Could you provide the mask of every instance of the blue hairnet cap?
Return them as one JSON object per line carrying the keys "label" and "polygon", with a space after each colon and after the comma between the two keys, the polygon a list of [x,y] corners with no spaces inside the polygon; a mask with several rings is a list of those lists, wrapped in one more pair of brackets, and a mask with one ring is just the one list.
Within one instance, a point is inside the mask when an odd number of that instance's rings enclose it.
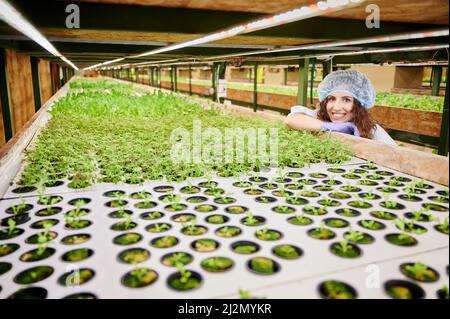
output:
{"label": "blue hairnet cap", "polygon": [[358,100],[364,108],[368,109],[374,106],[376,93],[374,88],[367,76],[360,72],[355,70],[339,70],[331,73],[326,76],[323,81],[319,84],[318,89],[319,101],[321,102],[326,99],[326,97],[335,92],[343,92],[349,94],[354,98]]}

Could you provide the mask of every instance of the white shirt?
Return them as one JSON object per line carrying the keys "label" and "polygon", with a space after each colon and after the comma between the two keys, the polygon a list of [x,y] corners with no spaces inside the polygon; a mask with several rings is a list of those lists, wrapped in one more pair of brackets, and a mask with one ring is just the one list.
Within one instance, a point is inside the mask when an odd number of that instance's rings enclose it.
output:
{"label": "white shirt", "polygon": [[[375,140],[391,145],[397,145],[396,143],[390,136],[380,125],[376,124],[376,128],[374,130],[372,139]],[[291,108],[291,113],[287,116],[297,113],[302,113],[311,117],[316,118],[317,118],[318,109],[312,110],[307,108],[303,106],[294,106],[292,107]]]}

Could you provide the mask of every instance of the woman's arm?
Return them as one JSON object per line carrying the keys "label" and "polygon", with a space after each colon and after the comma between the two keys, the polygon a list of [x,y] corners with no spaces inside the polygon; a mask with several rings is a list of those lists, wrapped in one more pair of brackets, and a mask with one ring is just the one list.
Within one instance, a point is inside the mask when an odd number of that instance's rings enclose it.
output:
{"label": "woman's arm", "polygon": [[284,121],[284,124],[288,126],[290,128],[296,130],[321,131],[321,127],[322,121],[321,121],[317,119],[301,113],[296,113],[288,115]]}

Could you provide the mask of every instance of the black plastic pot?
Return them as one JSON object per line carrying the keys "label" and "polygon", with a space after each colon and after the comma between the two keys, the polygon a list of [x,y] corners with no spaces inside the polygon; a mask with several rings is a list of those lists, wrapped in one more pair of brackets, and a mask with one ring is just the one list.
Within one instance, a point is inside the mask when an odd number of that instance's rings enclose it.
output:
{"label": "black plastic pot", "polygon": [[71,235],[64,237],[61,241],[62,244],[69,245],[76,245],[84,243],[91,239],[91,235],[87,234],[74,234],[76,235]]}
{"label": "black plastic pot", "polygon": [[358,295],[356,290],[351,286],[343,282],[335,280],[329,280],[321,283],[318,287],[318,291],[321,298],[326,299],[357,299]]}
{"label": "black plastic pot", "polygon": [[125,246],[126,245],[132,245],[142,240],[142,235],[141,235],[137,233],[125,233],[127,234],[122,234],[117,236],[113,239],[113,243],[117,245]]}
{"label": "black plastic pot", "polygon": [[235,253],[249,255],[247,254],[252,254],[257,252],[260,250],[260,246],[256,243],[249,241],[239,241],[232,244],[231,243],[231,248]]}
{"label": "black plastic pot", "polygon": [[280,271],[281,270],[281,266],[275,261],[269,258],[263,257],[254,257],[247,262],[247,266],[250,271],[256,274],[261,275],[272,275]]}
{"label": "black plastic pot", "polygon": [[421,299],[425,297],[425,291],[419,286],[411,282],[402,280],[388,280],[384,285],[385,292],[393,299]]}

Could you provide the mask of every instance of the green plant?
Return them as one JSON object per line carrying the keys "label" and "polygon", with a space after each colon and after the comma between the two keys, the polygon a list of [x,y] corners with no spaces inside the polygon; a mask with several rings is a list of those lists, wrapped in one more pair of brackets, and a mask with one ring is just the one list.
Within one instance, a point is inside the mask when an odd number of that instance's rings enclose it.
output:
{"label": "green plant", "polygon": [[245,290],[239,289],[239,293],[240,299],[265,299],[268,297],[264,296],[253,296],[249,291]]}
{"label": "green plant", "polygon": [[401,218],[403,219],[396,219],[394,222],[398,229],[402,231],[403,232],[409,232],[417,234],[422,234],[426,232],[426,229],[417,227],[415,223],[417,221],[414,219],[408,220],[405,218]]}
{"label": "green plant", "polygon": [[383,193],[384,202],[382,202],[383,206],[389,209],[393,209],[397,208],[397,203],[393,201],[390,201],[389,198],[390,197],[388,193],[384,194]]}
{"label": "green plant", "polygon": [[44,228],[44,231],[40,233],[36,234],[38,235],[37,241],[38,243],[38,248],[37,255],[39,256],[43,255],[46,250],[51,242],[52,238],[49,233],[52,226],[52,224],[50,223],[45,223],[43,224]]}
{"label": "green plant", "polygon": [[21,196],[20,198],[21,202],[18,204],[11,207],[12,212],[15,216],[16,215],[26,210],[28,204],[26,202]]}
{"label": "green plant", "polygon": [[188,283],[188,282],[192,275],[192,273],[186,270],[183,264],[179,263],[175,265],[178,270],[180,274],[180,282],[184,284]]}
{"label": "green plant", "polygon": [[[66,96],[57,101],[51,111],[52,118],[40,136],[34,148],[26,154],[27,164],[20,178],[23,183],[34,184],[44,176],[50,180],[56,171],[62,177],[70,177],[69,187],[82,188],[97,182],[110,182],[117,183],[123,181],[138,183],[148,180],[157,180],[163,177],[168,181],[182,181],[192,177],[199,177],[212,172],[220,176],[233,176],[266,166],[267,160],[258,157],[256,164],[246,157],[242,163],[174,163],[170,161],[171,137],[175,122],[177,127],[192,128],[193,119],[201,119],[203,127],[217,127],[223,134],[227,128],[278,128],[280,144],[278,159],[280,166],[287,166],[294,162],[302,165],[317,161],[338,164],[348,160],[351,154],[348,148],[326,134],[314,135],[308,132],[298,132],[294,134],[281,123],[274,123],[261,119],[232,116],[213,106],[207,108],[188,99],[183,99],[173,94],[156,93],[134,94],[133,89],[122,84],[107,84],[103,81],[93,81],[88,88]],[[109,85],[113,88],[106,92],[101,85]],[[209,141],[201,141],[203,147]],[[226,141],[221,141],[223,147]]]}
{"label": "green plant", "polygon": [[16,221],[14,219],[10,218],[7,223],[8,223],[8,235],[10,235],[10,236],[14,234],[15,230],[17,229],[16,226]]}
{"label": "green plant", "polygon": [[363,240],[364,240],[365,237],[363,233],[358,231],[357,231],[351,227],[349,229],[349,233],[344,236],[345,239],[351,242],[358,243]]}
{"label": "green plant", "polygon": [[245,219],[244,224],[251,226],[257,225],[261,222],[256,218],[254,216],[251,212],[247,212],[246,215],[247,217]]}
{"label": "green plant", "polygon": [[432,280],[433,282],[436,278],[436,273],[423,263],[418,262],[412,265],[405,265],[404,270],[414,278],[419,281],[427,281]]}

